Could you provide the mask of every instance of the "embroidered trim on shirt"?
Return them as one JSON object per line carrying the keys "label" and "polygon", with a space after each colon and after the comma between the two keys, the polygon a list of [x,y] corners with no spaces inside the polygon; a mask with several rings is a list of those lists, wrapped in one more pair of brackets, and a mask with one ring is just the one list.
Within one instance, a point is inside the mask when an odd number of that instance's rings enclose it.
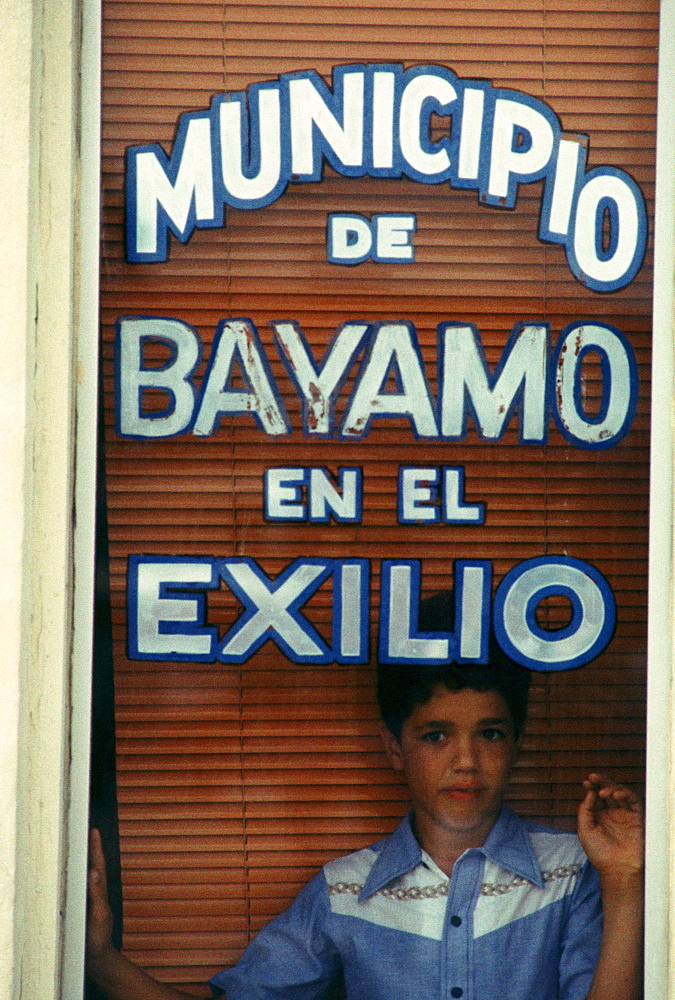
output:
{"label": "embroidered trim on shirt", "polygon": [[[437,885],[423,886],[413,886],[406,888],[391,888],[386,886],[377,891],[376,895],[381,895],[385,897],[402,901],[430,899],[447,896],[449,891],[449,881]],[[359,896],[363,888],[363,884],[353,883],[338,882],[327,885],[329,894],[349,894]]]}
{"label": "embroidered trim on shirt", "polygon": [[[480,895],[487,896],[492,896],[503,895],[522,885],[530,884],[528,880],[521,876],[516,876],[508,883],[482,883],[480,890]],[[555,869],[541,872],[544,884],[560,879],[576,876],[580,874],[583,866],[577,862],[566,866],[562,866]]]}
{"label": "embroidered trim on shirt", "polygon": [[[376,895],[400,901],[431,899],[449,895],[449,881],[436,885],[403,887],[393,888],[386,886],[377,891]],[[483,883],[480,888],[479,894],[483,896],[495,896],[504,895],[521,886],[530,884],[530,880],[520,876],[515,876],[509,883]],[[576,863],[541,872],[545,884],[559,879],[573,877],[579,875],[582,870],[582,864]],[[350,894],[358,897],[363,889],[363,884],[338,881],[327,886],[330,895]]]}

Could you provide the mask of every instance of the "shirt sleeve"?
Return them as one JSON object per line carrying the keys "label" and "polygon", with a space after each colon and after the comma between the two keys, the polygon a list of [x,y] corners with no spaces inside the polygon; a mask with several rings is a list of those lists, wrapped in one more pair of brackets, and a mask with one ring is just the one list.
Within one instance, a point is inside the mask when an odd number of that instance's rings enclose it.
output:
{"label": "shirt sleeve", "polygon": [[596,871],[590,863],[586,860],[573,894],[567,923],[561,947],[559,972],[560,992],[560,1000],[585,1000],[588,994],[599,957],[602,935],[602,911],[599,879]]}
{"label": "shirt sleeve", "polygon": [[318,1000],[341,970],[341,961],[328,929],[330,908],[325,877],[320,873],[301,891],[287,911],[274,919],[258,933],[234,968],[221,972],[210,980],[215,996],[224,990],[227,1000]]}

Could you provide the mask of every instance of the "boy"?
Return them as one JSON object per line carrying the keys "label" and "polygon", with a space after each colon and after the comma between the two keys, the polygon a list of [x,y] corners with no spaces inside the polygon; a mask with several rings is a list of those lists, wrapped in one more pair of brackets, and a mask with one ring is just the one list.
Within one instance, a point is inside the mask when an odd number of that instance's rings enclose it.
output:
{"label": "boy", "polygon": [[[640,994],[643,886],[643,824],[640,803],[632,793],[594,773],[584,782],[586,793],[577,813],[579,838],[520,820],[502,801],[517,754],[526,711],[529,672],[508,660],[492,641],[489,666],[381,666],[377,683],[385,747],[393,767],[406,775],[413,809],[392,836],[371,847],[325,865],[285,912],[259,933],[234,969],[216,975],[210,983],[230,1000],[316,1000],[343,973],[349,1000],[636,1000]],[[93,837],[88,971],[112,1000],[169,1000],[188,995],[153,981],[112,948],[100,843]],[[421,632],[451,628],[451,596],[444,594],[421,604],[419,624]]]}

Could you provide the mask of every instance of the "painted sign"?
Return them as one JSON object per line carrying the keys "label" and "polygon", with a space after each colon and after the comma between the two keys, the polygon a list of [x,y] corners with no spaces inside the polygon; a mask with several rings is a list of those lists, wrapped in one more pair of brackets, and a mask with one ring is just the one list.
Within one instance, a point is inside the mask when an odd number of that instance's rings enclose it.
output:
{"label": "painted sign", "polygon": [[[586,168],[588,137],[566,135],[553,111],[541,101],[476,80],[460,80],[446,67],[373,65],[336,67],[331,92],[316,72],[286,74],[277,81],[214,97],[209,112],[183,114],[170,159],[157,144],[127,149],[127,260],[166,261],[170,231],[185,243],[195,229],[222,226],[224,204],[247,210],[270,206],[293,183],[321,180],[325,162],[342,175],[396,178],[477,190],[484,205],[513,209],[520,185],[543,179],[539,239],[563,244],[573,273],[595,291],[614,291],[628,284],[644,260],[647,230],[644,197],[630,175],[613,167]],[[363,439],[376,420],[405,418],[416,438],[451,442],[465,439],[470,419],[484,441],[499,441],[516,412],[522,444],[546,444],[551,418],[574,447],[611,449],[630,430],[637,399],[637,368],[632,347],[621,331],[603,322],[578,321],[566,327],[552,346],[547,323],[516,323],[493,374],[475,325],[439,322],[434,400],[413,322],[342,323],[319,361],[297,320],[272,321],[276,348],[302,404],[302,434],[338,439]],[[274,582],[253,559],[172,559],[132,556],[129,573],[129,654],[130,658],[242,662],[270,638],[293,663],[369,662],[369,560],[296,559]],[[490,561],[455,562],[456,624],[453,636],[423,637],[415,632],[420,577],[419,563],[383,561],[378,655],[383,662],[434,661],[487,662],[489,622],[493,620],[499,643],[519,662],[534,669],[571,669],[596,658],[612,636],[616,613],[611,589],[600,574],[584,561],[552,556],[516,565],[501,583],[491,612],[492,568]],[[272,438],[294,432],[258,331],[250,319],[224,319],[219,323],[199,385],[195,376],[206,352],[199,331],[175,317],[128,317],[118,319],[116,343],[116,428],[121,438],[158,440],[188,433],[202,438],[216,434],[223,419],[246,415]],[[340,469],[340,489],[324,469],[293,467],[265,471],[265,517],[277,521],[361,521],[362,468]],[[352,265],[370,258],[391,263],[412,262],[416,216],[328,214],[328,261]],[[464,467],[401,468],[397,501],[400,523],[477,523],[476,506],[463,504]],[[207,625],[207,590],[228,585],[246,610],[221,640],[216,625]],[[330,575],[333,581],[333,645],[324,642],[300,609]],[[536,624],[534,609],[549,594],[565,595],[574,606],[570,624],[553,634]],[[590,413],[581,397],[583,362],[590,353],[601,360],[601,403]],[[169,349],[169,359],[158,368],[146,364],[145,349],[152,341]],[[449,136],[431,140],[431,115],[450,119]],[[145,407],[145,392],[166,397],[163,409]],[[360,358],[338,421],[336,404]],[[344,600],[347,578],[353,600]]]}
{"label": "painted sign", "polygon": [[[405,417],[417,437],[455,441],[465,437],[469,413],[484,441],[498,441],[518,408],[522,443],[546,443],[551,407],[563,435],[578,448],[610,448],[629,431],[637,399],[636,363],[628,340],[606,324],[574,324],[562,334],[549,361],[547,326],[517,326],[494,375],[490,375],[476,329],[452,324],[439,325],[439,395],[434,407],[413,324],[344,324],[318,367],[297,323],[273,322],[278,348],[303,402],[302,433],[356,439],[367,435],[373,418]],[[273,583],[253,560],[180,559],[132,557],[129,576],[129,654],[131,658],[242,662],[270,638],[292,662],[369,662],[368,561],[295,560]],[[269,435],[291,434],[292,429],[255,327],[247,320],[224,320],[219,326],[199,392],[192,377],[203,352],[198,332],[176,319],[126,318],[117,323],[117,430],[121,437],[163,439],[188,431],[200,437],[214,434],[222,418],[241,414],[251,418]],[[615,612],[611,591],[599,573],[583,562],[554,556],[516,567],[504,578],[496,595],[494,623],[499,643],[518,661],[534,669],[568,669],[592,660],[604,649],[613,631]],[[419,596],[419,564],[383,562],[379,654],[383,662],[440,661],[487,663],[492,571],[490,562],[455,563],[456,607],[455,636],[434,639],[417,636],[413,624]],[[363,469],[340,470],[340,489],[325,470],[299,467],[265,471],[265,516],[278,521],[359,521]],[[401,467],[397,502],[400,523],[480,523],[477,506],[463,504],[464,468]],[[216,626],[206,626],[206,590],[229,585],[247,610],[220,642]],[[325,644],[299,610],[330,574],[334,585],[333,646]],[[537,625],[532,611],[545,595],[555,593],[571,598],[575,614],[566,629],[551,634]],[[602,358],[602,403],[599,412],[588,415],[579,396],[581,363],[589,351]],[[362,347],[364,354],[339,429],[335,427],[335,399]],[[171,350],[171,359],[157,369],[143,363],[143,346],[154,339]],[[143,394],[148,388],[167,396],[166,409],[144,413]],[[248,391],[232,387],[235,364],[242,374]],[[382,389],[392,370],[399,388],[393,393]],[[353,601],[342,599],[347,573]],[[183,588],[201,591],[191,597]]]}
{"label": "painted sign", "polygon": [[[446,67],[372,64],[334,67],[332,91],[315,71],[285,74],[277,82],[251,85],[245,93],[216,94],[209,111],[183,114],[170,159],[158,144],[131,147],[127,152],[127,259],[131,261],[166,261],[169,230],[185,242],[196,228],[222,227],[224,205],[249,210],[273,204],[290,184],[321,180],[325,162],[345,177],[410,178],[416,182],[476,190],[481,204],[512,210],[520,185],[544,179],[538,233],[540,240],[564,245],[570,269],[594,291],[612,292],[628,285],[643,261],[647,235],[646,211],[641,190],[628,174],[611,166],[587,170],[588,136],[565,133],[552,109],[542,101],[477,80],[462,80]],[[378,216],[370,223],[359,215],[331,214],[328,223],[328,260],[337,263],[357,263],[371,257],[374,224],[375,261],[414,261],[410,237],[416,226],[414,214]],[[450,119],[443,138],[431,139],[431,116]],[[606,214],[609,218],[608,235],[602,233]]]}

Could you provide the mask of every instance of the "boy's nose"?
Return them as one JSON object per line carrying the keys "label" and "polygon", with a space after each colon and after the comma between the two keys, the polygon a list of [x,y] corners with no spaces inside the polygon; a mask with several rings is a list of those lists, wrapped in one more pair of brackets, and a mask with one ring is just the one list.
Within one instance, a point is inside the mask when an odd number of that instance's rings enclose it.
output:
{"label": "boy's nose", "polygon": [[459,739],[456,744],[453,762],[455,769],[460,770],[475,770],[477,763],[477,759],[475,749],[472,740],[468,739]]}

